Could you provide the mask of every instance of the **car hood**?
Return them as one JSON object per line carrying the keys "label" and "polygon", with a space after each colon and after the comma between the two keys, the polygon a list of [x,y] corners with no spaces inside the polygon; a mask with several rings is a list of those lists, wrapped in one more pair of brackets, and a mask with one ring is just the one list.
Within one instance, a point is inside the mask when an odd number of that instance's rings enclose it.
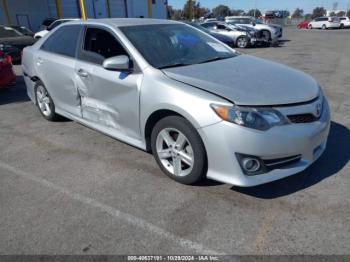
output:
{"label": "car hood", "polygon": [[0,43],[5,44],[12,45],[18,47],[23,47],[34,44],[35,43],[35,39],[29,36],[20,36],[18,37],[14,37],[0,38]]}
{"label": "car hood", "polygon": [[309,101],[315,98],[319,95],[319,87],[316,81],[308,75],[302,72],[277,63],[246,55],[239,55],[237,57],[201,64],[166,69],[162,70],[169,78],[201,89],[225,98],[230,101],[238,105],[243,105],[266,106],[291,104]]}

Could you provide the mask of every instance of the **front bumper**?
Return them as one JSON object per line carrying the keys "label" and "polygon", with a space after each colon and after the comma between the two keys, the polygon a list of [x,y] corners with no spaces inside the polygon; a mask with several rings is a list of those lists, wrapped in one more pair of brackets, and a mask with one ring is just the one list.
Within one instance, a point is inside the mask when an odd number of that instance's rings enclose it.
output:
{"label": "front bumper", "polygon": [[[318,159],[325,150],[330,127],[330,114],[327,102],[326,102],[321,116],[316,122],[301,124],[291,124],[283,126],[276,126],[267,131],[259,131],[243,127],[224,121],[202,128],[198,130],[206,147],[208,159],[208,170],[207,177],[219,181],[230,184],[244,187],[248,187],[267,183],[276,180],[301,172]],[[258,175],[250,176],[244,174],[236,156],[236,153],[256,156],[263,160],[277,159],[291,156],[300,155],[301,157],[299,161],[290,165],[270,171],[266,173]]]}

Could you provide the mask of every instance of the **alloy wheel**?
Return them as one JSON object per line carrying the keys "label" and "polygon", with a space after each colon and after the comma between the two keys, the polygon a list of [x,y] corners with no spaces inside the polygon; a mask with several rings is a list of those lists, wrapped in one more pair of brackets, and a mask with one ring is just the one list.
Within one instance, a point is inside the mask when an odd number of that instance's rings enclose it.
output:
{"label": "alloy wheel", "polygon": [[237,41],[237,46],[240,48],[245,48],[247,46],[248,42],[248,40],[244,37],[240,37]]}
{"label": "alloy wheel", "polygon": [[36,93],[38,105],[40,110],[43,114],[43,115],[47,116],[47,117],[51,115],[50,99],[48,94],[46,90],[43,86],[38,86],[37,89]]}
{"label": "alloy wheel", "polygon": [[175,176],[182,177],[186,176],[190,174],[193,168],[194,164],[194,158],[193,149],[189,141],[185,135],[177,129],[173,128],[166,128],[161,130],[157,136],[156,143],[156,152],[159,159],[164,168],[170,173]]}

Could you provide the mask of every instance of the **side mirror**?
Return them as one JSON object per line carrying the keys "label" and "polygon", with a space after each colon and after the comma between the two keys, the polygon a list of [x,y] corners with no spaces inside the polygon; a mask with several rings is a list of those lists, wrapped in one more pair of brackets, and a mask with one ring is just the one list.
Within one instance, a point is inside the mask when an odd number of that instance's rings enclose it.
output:
{"label": "side mirror", "polygon": [[103,67],[107,70],[120,71],[131,71],[130,60],[128,56],[124,55],[119,55],[121,56],[110,57],[112,58],[105,59],[103,63]]}

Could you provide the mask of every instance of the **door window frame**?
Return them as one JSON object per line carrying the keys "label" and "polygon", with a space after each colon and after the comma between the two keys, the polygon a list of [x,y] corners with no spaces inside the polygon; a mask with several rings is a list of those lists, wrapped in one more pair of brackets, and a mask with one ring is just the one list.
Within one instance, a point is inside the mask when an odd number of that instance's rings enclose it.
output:
{"label": "door window frame", "polygon": [[103,30],[111,34],[119,44],[123,47],[127,54],[130,60],[133,67],[133,69],[132,73],[134,73],[141,72],[140,68],[129,50],[124,43],[120,39],[116,33],[110,28],[106,26],[94,24],[87,24],[83,26],[83,29],[81,34],[80,45],[78,46],[77,55],[77,59],[78,61],[88,63],[97,66],[103,67],[103,65],[92,61],[88,61],[82,57],[84,52],[90,52],[84,50],[85,41],[87,30],[91,28]]}

